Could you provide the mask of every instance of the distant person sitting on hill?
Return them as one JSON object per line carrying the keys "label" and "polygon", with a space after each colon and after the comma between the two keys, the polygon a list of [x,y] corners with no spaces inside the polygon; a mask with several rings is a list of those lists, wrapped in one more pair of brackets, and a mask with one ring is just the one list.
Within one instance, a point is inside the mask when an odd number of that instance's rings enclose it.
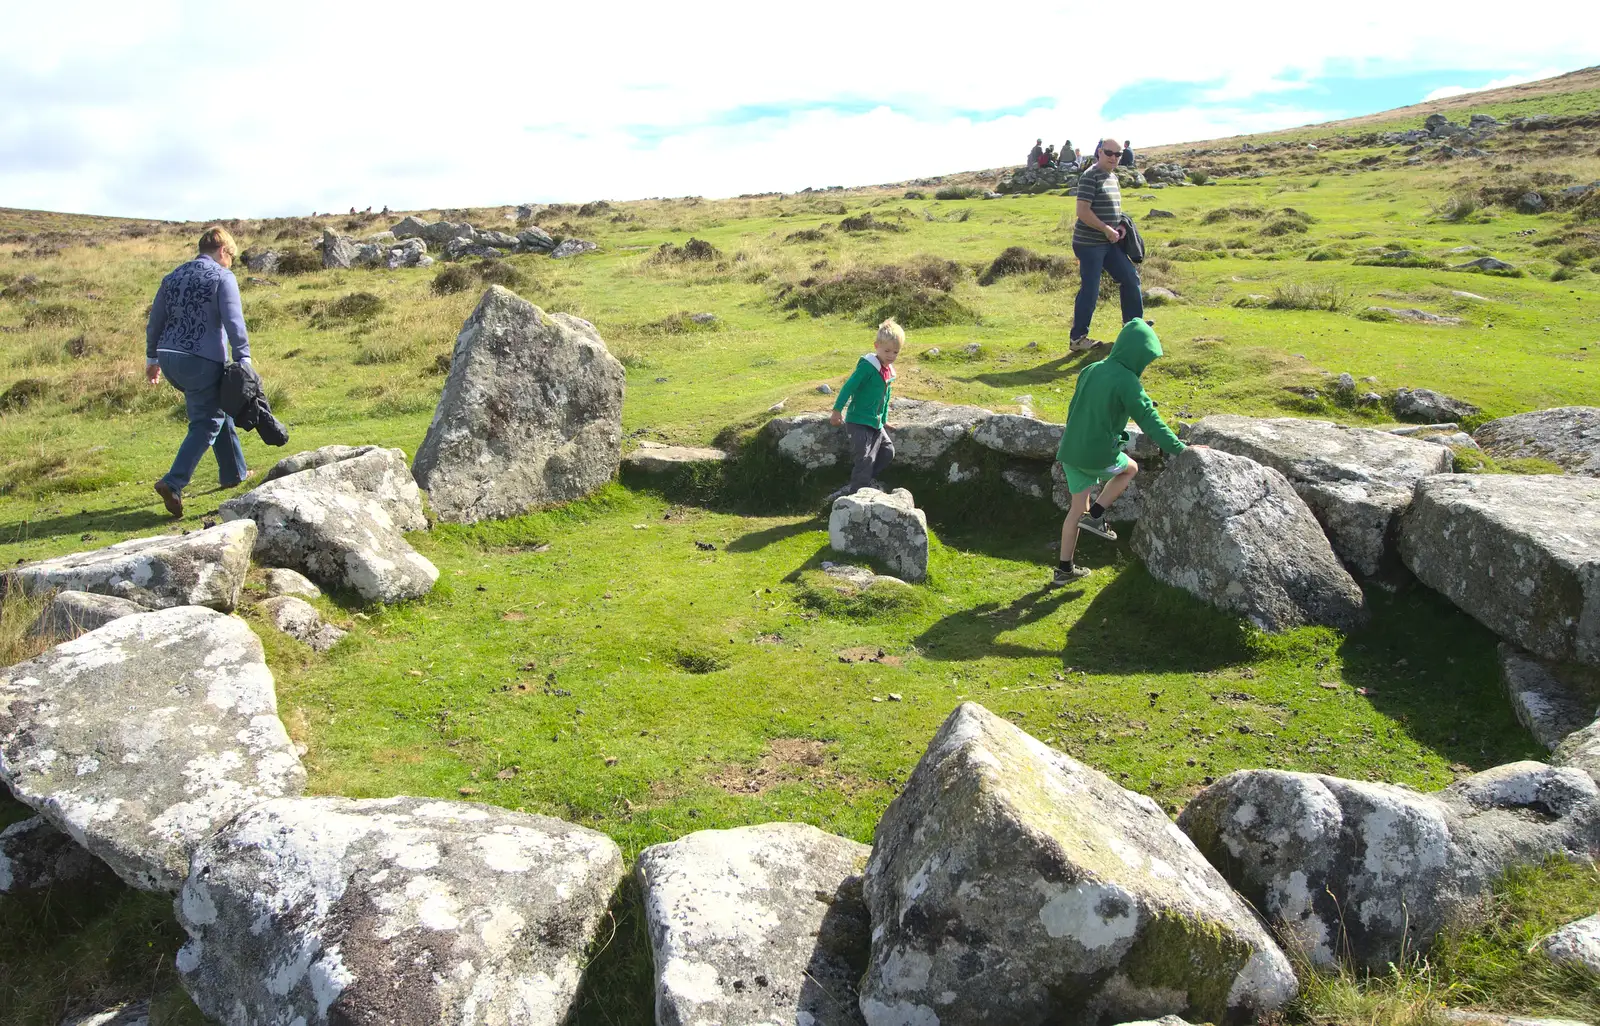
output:
{"label": "distant person sitting on hill", "polygon": [[1079,154],[1072,144],[1069,138],[1064,144],[1058,159],[1059,166],[1065,168],[1076,169],[1079,161]]}
{"label": "distant person sitting on hill", "polygon": [[1042,139],[1037,139],[1028,156],[1026,166],[1030,167],[1034,167],[1038,166],[1043,153]]}
{"label": "distant person sitting on hill", "polygon": [[[1139,380],[1143,370],[1163,353],[1158,337],[1146,321],[1135,318],[1123,326],[1107,359],[1092,364],[1079,375],[1057,454],[1072,499],[1062,527],[1058,566],[1049,587],[1057,587],[1088,576],[1091,571],[1074,565],[1075,550],[1080,529],[1114,542],[1118,536],[1106,523],[1107,510],[1131,483],[1140,468],[1120,447],[1128,438],[1125,427],[1130,417],[1166,454],[1175,455],[1187,447],[1164,422]],[[1089,498],[1096,485],[1101,486],[1097,497]]]}
{"label": "distant person sitting on hill", "polygon": [[1055,167],[1057,163],[1056,155],[1053,144],[1046,147],[1041,164],[1042,167]]}
{"label": "distant person sitting on hill", "polygon": [[1122,154],[1119,160],[1119,165],[1131,168],[1135,166],[1135,154],[1131,147],[1131,141],[1125,140],[1123,146]]}
{"label": "distant person sitting on hill", "polygon": [[1122,324],[1144,315],[1138,270],[1119,244],[1125,230],[1121,227],[1120,188],[1114,172],[1122,152],[1113,139],[1104,139],[1097,146],[1095,164],[1082,173],[1075,190],[1077,219],[1072,236],[1073,251],[1079,262],[1081,281],[1075,304],[1070,340],[1070,351],[1081,352],[1102,344],[1089,338],[1088,332],[1097,303],[1102,272],[1109,272],[1120,287]]}
{"label": "distant person sitting on hill", "polygon": [[844,425],[847,429],[852,459],[852,473],[846,486],[830,494],[826,501],[829,506],[837,499],[878,483],[877,479],[895,456],[894,445],[886,429],[886,421],[895,373],[893,365],[904,343],[905,335],[903,328],[891,318],[880,323],[874,343],[874,351],[861,357],[850,376],[839,390],[830,420],[833,425]]}

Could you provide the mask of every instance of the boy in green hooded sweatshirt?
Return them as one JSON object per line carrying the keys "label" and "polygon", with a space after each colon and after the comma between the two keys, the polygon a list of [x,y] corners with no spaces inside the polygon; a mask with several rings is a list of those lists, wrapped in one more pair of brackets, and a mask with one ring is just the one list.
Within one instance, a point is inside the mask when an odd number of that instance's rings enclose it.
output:
{"label": "boy in green hooded sweatshirt", "polygon": [[895,456],[894,445],[886,429],[886,419],[895,377],[894,363],[904,343],[905,335],[903,328],[891,318],[880,323],[874,343],[874,351],[861,357],[851,375],[841,387],[834,403],[830,423],[847,427],[852,459],[852,472],[847,485],[827,496],[825,502],[830,507],[835,500],[873,484]]}
{"label": "boy in green hooded sweatshirt", "polygon": [[[1089,569],[1074,567],[1074,554],[1080,528],[1115,542],[1117,535],[1105,522],[1106,510],[1127,487],[1140,468],[1120,447],[1129,438],[1124,428],[1130,418],[1169,455],[1176,455],[1186,447],[1165,423],[1141,384],[1140,375],[1163,351],[1156,334],[1146,321],[1135,317],[1124,325],[1106,359],[1090,365],[1079,376],[1057,455],[1072,496],[1069,512],[1062,525],[1059,563],[1050,587],[1060,586],[1090,575]],[[1096,483],[1103,486],[1094,501],[1089,498]]]}

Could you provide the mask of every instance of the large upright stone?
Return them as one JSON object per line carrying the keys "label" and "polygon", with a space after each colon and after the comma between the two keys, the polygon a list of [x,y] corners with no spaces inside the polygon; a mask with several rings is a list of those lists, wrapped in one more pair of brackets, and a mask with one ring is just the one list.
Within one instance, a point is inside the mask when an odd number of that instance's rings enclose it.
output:
{"label": "large upright stone", "polygon": [[222,504],[219,511],[225,519],[249,518],[260,526],[253,555],[261,563],[298,570],[325,588],[350,588],[367,601],[390,603],[421,596],[431,590],[438,577],[437,569],[409,545],[402,532],[427,527],[418,491],[399,449],[373,449],[367,452],[280,477]]}
{"label": "large upright stone", "polygon": [[522,514],[536,508],[582,498],[612,479],[619,467],[624,371],[590,323],[566,314],[549,314],[500,286],[490,286],[457,338],[448,379],[425,439],[414,461],[414,474],[440,519],[463,523]]}
{"label": "large upright stone", "polygon": [[321,246],[322,252],[322,264],[325,269],[348,269],[356,265],[359,257],[359,243],[353,238],[339,234],[330,229],[324,229]]}
{"label": "large upright stone", "polygon": [[149,607],[118,597],[81,591],[63,591],[54,595],[30,628],[30,636],[48,638],[56,641],[69,640],[124,616],[150,611]]}
{"label": "large upright stone", "polygon": [[291,1024],[458,1024],[556,1026],[566,1021],[578,987],[583,958],[623,872],[621,852],[604,834],[550,818],[474,804],[410,797],[364,800],[331,797],[268,801],[240,815],[197,851],[176,907],[189,939],[175,960],[184,986],[200,1009],[220,1022]]}
{"label": "large upright stone", "polygon": [[1275,770],[1246,770],[1228,775],[1187,803],[1178,824],[1240,893],[1279,926],[1317,966],[1333,966],[1346,951],[1360,965],[1380,969],[1410,953],[1426,951],[1440,928],[1513,865],[1539,862],[1553,853],[1585,858],[1600,845],[1600,788],[1583,772],[1522,761],[1468,777],[1435,794],[1422,794],[1397,786]]}
{"label": "large upright stone", "polygon": [[1600,406],[1573,406],[1546,409],[1505,417],[1483,424],[1473,435],[1474,442],[1497,459],[1536,458],[1555,463],[1571,474],[1600,477]]}
{"label": "large upright stone", "polygon": [[1580,476],[1450,475],[1425,478],[1402,522],[1399,543],[1401,557],[1418,578],[1499,635],[1544,658],[1600,665],[1600,480]]}
{"label": "large upright stone", "polygon": [[13,794],[106,863],[126,882],[141,889],[175,891],[188,871],[189,855],[210,833],[243,809],[270,798],[298,794],[306,777],[277,713],[273,680],[257,638],[242,620],[199,607],[186,606],[124,617],[0,673],[0,776]]}
{"label": "large upright stone", "polygon": [[1410,505],[1417,483],[1425,477],[1451,471],[1454,462],[1451,449],[1428,442],[1364,428],[1353,428],[1328,422],[1287,418],[1259,419],[1232,415],[1213,415],[1194,423],[1188,441],[1249,458],[1283,473],[1323,526],[1335,553],[1356,572],[1372,577],[1395,564],[1394,539],[1401,513]]}
{"label": "large upright stone", "polygon": [[1171,460],[1148,492],[1132,546],[1154,578],[1183,589],[1221,609],[1241,615],[1265,630],[1277,631],[1308,624],[1323,624],[1350,631],[1366,621],[1366,608],[1361,590],[1336,558],[1319,524],[1283,474],[1244,457],[1190,447]]}
{"label": "large upright stone", "polygon": [[918,582],[926,578],[928,558],[928,536],[925,513],[916,507],[912,493],[902,488],[886,493],[870,487],[835,500],[830,513],[829,526],[829,544],[837,552],[874,559],[888,568],[892,575],[905,581]]}
{"label": "large upright stone", "polygon": [[246,519],[182,535],[167,535],[126,541],[105,548],[28,563],[0,574],[0,585],[14,581],[29,594],[40,595],[50,591],[81,591],[115,596],[149,608],[165,608],[183,605],[205,606],[226,612],[237,606],[258,532],[255,524]]}
{"label": "large upright stone", "polygon": [[1104,775],[1044,745],[980,706],[967,702],[950,715],[877,828],[864,886],[874,928],[870,965],[861,987],[861,1008],[870,1026],[1120,1022],[1172,1013],[1214,1023],[1280,1007],[1296,994],[1295,973],[1262,924],[1151,799],[1123,789]]}
{"label": "large upright stone", "polygon": [[870,927],[859,878],[871,850],[866,846],[799,823],[771,823],[728,830],[703,830],[642,851],[636,864],[656,967],[656,1021],[681,1026],[719,1026],[730,1023],[809,1023],[815,1026],[859,1026],[856,988],[866,964]]}

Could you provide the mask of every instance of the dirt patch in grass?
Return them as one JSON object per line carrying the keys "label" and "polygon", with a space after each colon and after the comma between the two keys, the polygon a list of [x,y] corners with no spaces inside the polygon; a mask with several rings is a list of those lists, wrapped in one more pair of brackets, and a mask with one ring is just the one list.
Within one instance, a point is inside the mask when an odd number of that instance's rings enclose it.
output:
{"label": "dirt patch in grass", "polygon": [[893,667],[903,666],[903,658],[899,656],[889,655],[883,648],[874,646],[856,646],[842,650],[837,653],[839,661],[843,663],[854,663],[871,662]]}
{"label": "dirt patch in grass", "polygon": [[706,777],[707,782],[731,795],[757,795],[786,783],[809,782],[851,793],[870,786],[864,781],[839,772],[833,765],[838,759],[837,745],[811,739],[795,738],[779,738],[769,741],[766,752],[756,764],[731,764],[720,767]]}

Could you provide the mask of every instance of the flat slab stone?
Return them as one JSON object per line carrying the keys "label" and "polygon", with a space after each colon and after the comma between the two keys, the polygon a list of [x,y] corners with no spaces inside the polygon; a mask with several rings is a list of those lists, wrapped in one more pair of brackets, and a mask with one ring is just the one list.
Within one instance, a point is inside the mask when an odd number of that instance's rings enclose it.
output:
{"label": "flat slab stone", "polygon": [[1583,728],[1600,716],[1595,707],[1595,702],[1582,699],[1578,691],[1558,677],[1558,668],[1502,642],[1498,647],[1503,681],[1517,718],[1539,742],[1553,751],[1566,736]]}
{"label": "flat slab stone", "polygon": [[280,631],[307,645],[319,653],[325,652],[332,648],[347,632],[335,626],[325,623],[317,609],[298,597],[285,595],[266,599],[259,605],[270,622]]}
{"label": "flat slab stone", "polygon": [[843,426],[832,425],[827,413],[804,413],[791,416],[775,417],[762,428],[763,434],[772,439],[779,454],[806,469],[812,470],[839,465],[848,466],[850,457],[847,431]]}
{"label": "flat slab stone", "polygon": [[1309,624],[1325,624],[1348,632],[1364,624],[1367,614],[1363,593],[1337,558],[1312,513],[1281,472],[1242,456],[1190,447],[1171,459],[1148,491],[1132,547],[1156,579],[1183,589],[1218,608],[1242,616],[1268,632]]}
{"label": "flat slab stone", "polygon": [[1152,801],[1040,742],[977,704],[965,703],[952,712],[878,826],[864,884],[874,930],[869,968],[861,986],[861,1007],[868,1024],[1092,1023],[1185,1012],[1198,1021],[1224,1022],[1280,1007],[1297,993],[1293,968],[1258,919]]}
{"label": "flat slab stone", "polygon": [[666,473],[683,467],[724,462],[729,458],[728,453],[719,448],[655,445],[643,445],[623,459],[623,465],[629,469],[649,473]]}
{"label": "flat slab stone", "polygon": [[190,854],[210,833],[243,809],[270,798],[300,793],[306,777],[277,713],[274,686],[259,641],[242,620],[199,607],[185,606],[124,617],[0,673],[0,777],[14,795],[111,867],[128,884],[148,891],[175,891],[187,873]]}
{"label": "flat slab stone", "polygon": [[69,640],[121,617],[151,610],[147,607],[132,601],[114,596],[81,591],[63,591],[54,595],[29,630],[30,636],[62,640]]}
{"label": "flat slab stone", "polygon": [[992,450],[1015,457],[1054,461],[1065,425],[1044,421],[1033,417],[1014,414],[991,414],[976,423],[972,431],[973,440]]}
{"label": "flat slab stone", "polygon": [[98,1012],[84,1016],[73,1016],[63,1021],[62,1026],[150,1026],[150,1004],[148,1000],[140,1000],[116,1005]]}
{"label": "flat slab stone", "polygon": [[303,471],[353,458],[378,449],[375,445],[352,446],[337,444],[300,452],[280,459],[263,477],[263,483]]}
{"label": "flat slab stone", "polygon": [[926,578],[928,557],[928,535],[925,514],[917,508],[910,492],[901,488],[888,493],[867,488],[834,500],[829,519],[829,545],[838,552],[876,560],[889,569],[894,576],[908,582],[920,582]]}
{"label": "flat slab stone", "polygon": [[189,939],[175,960],[184,986],[201,1010],[222,1023],[459,1023],[556,1026],[566,1021],[579,985],[582,961],[623,873],[621,850],[603,834],[551,818],[461,802],[399,796],[387,799],[301,798],[265,802],[238,816],[197,851],[176,908]]}
{"label": "flat slab stone", "polygon": [[1456,1009],[1445,1009],[1441,1013],[1444,1020],[1459,1026],[1594,1026],[1577,1020],[1557,1018],[1544,1018]]}
{"label": "flat slab stone", "polygon": [[1445,447],[1380,431],[1343,426],[1332,422],[1281,418],[1263,419],[1217,414],[1194,423],[1188,441],[1249,458],[1283,473],[1320,522],[1336,554],[1357,573],[1373,577],[1397,563],[1394,540],[1400,514],[1410,505],[1417,483],[1426,477],[1452,471],[1453,454]]}
{"label": "flat slab stone", "polygon": [[974,406],[956,405],[921,400],[893,398],[889,406],[885,425],[896,448],[895,463],[917,469],[930,469],[952,448],[971,433],[975,426],[996,415],[991,411]]}
{"label": "flat slab stone", "polygon": [[861,892],[860,874],[870,853],[869,847],[800,823],[771,823],[728,830],[699,831],[641,852],[637,866],[656,969],[657,1021],[690,1026],[719,1026],[726,1023],[810,1023],[816,1026],[858,1026],[862,1021],[855,988],[865,968],[871,927]]}
{"label": "flat slab stone", "polygon": [[1451,475],[1430,476],[1420,484],[1413,503],[1402,520],[1399,542],[1401,557],[1418,578],[1505,639],[1545,659],[1600,665],[1600,480],[1579,476]]}
{"label": "flat slab stone", "polygon": [[1497,459],[1538,458],[1553,462],[1571,474],[1600,477],[1600,406],[1571,406],[1534,411],[1502,418],[1484,424],[1472,435],[1478,445]]}
{"label": "flat slab stone", "polygon": [[72,883],[96,882],[113,878],[109,869],[69,836],[58,830],[41,817],[36,816],[12,824],[0,832],[0,894],[17,893]]}
{"label": "flat slab stone", "polygon": [[256,525],[245,520],[185,534],[133,539],[104,548],[27,563],[0,574],[0,584],[16,583],[33,596],[53,591],[79,591],[116,596],[152,609],[186,605],[204,606],[226,612],[237,606],[257,534]]}
{"label": "flat slab stone", "polygon": [[822,572],[830,577],[857,588],[866,588],[876,584],[887,584],[901,586],[907,586],[906,582],[896,577],[878,574],[870,568],[856,565],[823,561],[821,565]]}
{"label": "flat slab stone", "polygon": [[1232,772],[1188,802],[1177,822],[1239,893],[1279,927],[1279,935],[1292,940],[1315,966],[1332,967],[1346,954],[1358,965],[1381,972],[1405,953],[1426,952],[1444,923],[1485,892],[1511,866],[1537,863],[1551,855],[1585,858],[1600,842],[1600,788],[1579,770],[1520,761],[1459,780],[1438,793],[1424,794],[1397,786],[1270,769]]}
{"label": "flat slab stone", "polygon": [[1578,920],[1559,929],[1540,942],[1540,948],[1552,961],[1580,966],[1600,975],[1600,914]]}
{"label": "flat slab stone", "polygon": [[619,465],[625,372],[591,323],[563,313],[550,314],[500,286],[490,286],[457,337],[447,381],[413,468],[417,483],[428,490],[431,506],[441,520],[464,523],[520,515],[533,509],[583,498],[615,477]]}
{"label": "flat slab stone", "polygon": [[298,572],[287,568],[268,568],[262,572],[269,597],[289,595],[305,598],[316,598],[321,596],[322,592],[314,583]]}

